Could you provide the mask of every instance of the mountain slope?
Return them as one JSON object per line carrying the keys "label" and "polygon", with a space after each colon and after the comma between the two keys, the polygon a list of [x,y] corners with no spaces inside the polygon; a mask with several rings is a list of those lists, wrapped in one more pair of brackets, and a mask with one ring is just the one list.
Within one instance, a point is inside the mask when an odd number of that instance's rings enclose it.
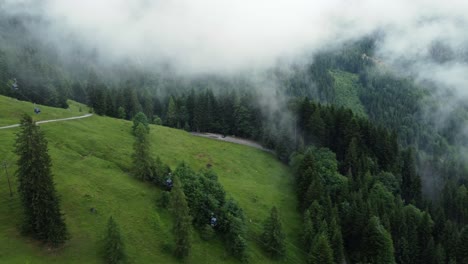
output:
{"label": "mountain slope", "polygon": [[[9,172],[15,192],[13,198],[9,199],[7,179],[3,170],[0,175],[0,249],[0,263],[100,263],[99,250],[108,217],[112,215],[119,225],[126,244],[129,261],[133,263],[173,263],[177,262],[165,248],[172,241],[170,217],[167,211],[158,207],[157,202],[162,190],[132,178],[127,172],[130,166],[133,140],[131,133],[131,122],[98,116],[84,119],[40,125],[49,143],[49,152],[52,158],[55,184],[62,201],[62,207],[72,238],[62,249],[51,251],[20,235],[17,228],[21,215],[14,174],[16,157],[12,152],[17,128],[0,130],[0,159],[9,161]],[[300,217],[296,210],[296,198],[294,193],[292,176],[288,168],[277,161],[273,155],[250,147],[193,136],[183,131],[159,126],[151,126],[152,153],[173,168],[183,160],[196,170],[207,167],[208,162],[217,174],[229,197],[235,198],[246,213],[250,259],[252,263],[266,263],[270,261],[258,248],[258,235],[261,231],[261,225],[273,204],[278,207],[286,230],[288,255],[284,261],[290,263],[300,262],[304,257],[299,247]],[[236,263],[233,259],[227,256],[220,240],[207,242],[200,239],[198,232],[193,232],[193,248],[189,263],[217,263],[221,262]],[[3,114],[1,121],[6,125],[19,122],[12,120],[18,110],[28,112],[31,104],[17,101],[14,109],[5,107],[10,98],[0,97],[0,110]],[[34,118],[50,115],[60,117],[68,116],[71,111],[62,109],[44,108],[44,112]],[[95,208],[98,213],[91,213],[90,208]],[[12,117],[7,120],[3,116]]]}

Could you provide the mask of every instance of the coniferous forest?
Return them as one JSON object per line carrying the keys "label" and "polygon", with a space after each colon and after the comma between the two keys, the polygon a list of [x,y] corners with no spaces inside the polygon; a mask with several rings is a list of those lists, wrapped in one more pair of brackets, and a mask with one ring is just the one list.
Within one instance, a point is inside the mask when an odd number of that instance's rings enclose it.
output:
{"label": "coniferous forest", "polygon": [[[130,177],[161,190],[162,194],[157,202],[159,210],[167,211],[172,225],[169,232],[172,239],[166,246],[177,261],[182,261],[193,254],[193,232],[209,243],[219,243],[236,262],[249,262],[250,233],[247,229],[248,222],[240,203],[227,192],[217,174],[208,167],[201,170],[184,162],[170,166],[151,152],[151,146],[158,146],[158,142],[151,141],[150,132],[155,125],[199,133],[210,133],[251,140],[260,144],[292,171],[297,214],[301,220],[299,244],[304,263],[419,263],[423,264],[468,263],[468,178],[467,141],[468,106],[455,89],[442,89],[437,81],[424,80],[404,68],[410,61],[403,61],[399,69],[380,56],[380,48],[386,37],[384,32],[376,31],[305,54],[296,62],[275,62],[261,73],[218,74],[214,73],[183,74],[172,65],[163,63],[150,68],[130,60],[107,64],[95,52],[80,45],[79,37],[70,35],[64,44],[68,50],[54,48],[56,43],[39,40],[48,36],[31,30],[31,24],[46,24],[50,22],[33,13],[11,12],[3,7],[0,11],[0,95],[35,104],[68,109],[68,99],[87,105],[93,114],[133,122],[129,136],[132,142],[131,164],[126,171]],[[52,161],[49,155],[46,137],[30,116],[24,115],[16,142],[18,190],[24,214],[20,230],[22,234],[59,250],[73,235],[66,225],[51,171]],[[271,206],[255,240],[269,260],[294,263],[288,256],[285,228],[289,223],[281,220],[282,212],[279,207]],[[115,217],[109,216],[100,258],[107,263],[122,263],[126,260],[125,243],[120,234],[126,231]],[[468,55],[434,41],[426,59],[445,67],[466,63]]]}

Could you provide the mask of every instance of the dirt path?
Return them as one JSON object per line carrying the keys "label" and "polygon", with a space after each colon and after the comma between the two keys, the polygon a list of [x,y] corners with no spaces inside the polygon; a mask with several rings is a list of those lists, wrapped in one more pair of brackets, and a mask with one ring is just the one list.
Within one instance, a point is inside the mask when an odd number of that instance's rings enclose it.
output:
{"label": "dirt path", "polygon": [[[41,121],[37,121],[36,124],[41,124],[45,123],[58,122],[72,120],[86,118],[91,116],[94,114],[86,114],[86,115],[74,117],[64,118],[59,119],[45,120]],[[4,126],[0,127],[0,129],[5,129],[18,127],[21,125],[19,124],[13,124],[15,125]]]}
{"label": "dirt path", "polygon": [[265,148],[259,144],[257,142],[245,139],[227,136],[223,137],[221,134],[209,133],[203,133],[191,132],[192,135],[197,136],[209,138],[238,144],[244,145],[252,147],[268,152],[273,153],[273,151],[269,149]]}

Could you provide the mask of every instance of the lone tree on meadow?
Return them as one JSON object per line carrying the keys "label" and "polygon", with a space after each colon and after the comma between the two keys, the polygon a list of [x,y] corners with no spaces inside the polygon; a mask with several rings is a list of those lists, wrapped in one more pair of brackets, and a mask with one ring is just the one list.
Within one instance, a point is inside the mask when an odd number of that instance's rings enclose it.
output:
{"label": "lone tree on meadow", "polygon": [[119,229],[117,224],[111,216],[108,221],[107,228],[107,232],[105,242],[104,255],[106,263],[113,264],[121,263],[125,258],[124,245],[120,233]]}
{"label": "lone tree on meadow", "polygon": [[170,207],[173,217],[173,233],[175,240],[175,248],[174,255],[177,257],[182,259],[188,256],[190,251],[191,245],[190,236],[191,222],[191,218],[189,214],[189,209],[183,189],[180,181],[178,177],[174,175],[173,182],[173,187],[171,191],[170,202]]}
{"label": "lone tree on meadow", "polygon": [[133,121],[133,123],[132,130],[134,134],[136,134],[136,130],[139,125],[139,124],[143,124],[145,129],[148,134],[149,130],[149,122],[147,117],[144,113],[140,112],[139,112],[134,116]]}
{"label": "lone tree on meadow", "polygon": [[47,142],[43,134],[30,116],[24,115],[21,120],[20,131],[17,135],[15,152],[19,157],[17,162],[18,168],[17,173],[19,186],[18,188],[24,212],[24,217],[22,225],[22,232],[27,235],[44,242],[56,246],[63,244],[68,237],[67,229],[60,208],[60,202],[56,192],[51,171],[51,159],[48,153]]}
{"label": "lone tree on meadow", "polygon": [[135,130],[135,141],[133,146],[134,150],[132,157],[132,174],[137,178],[141,180],[150,180],[153,176],[153,166],[154,162],[150,154],[150,144],[147,131],[143,123],[139,123]]}
{"label": "lone tree on meadow", "polygon": [[270,216],[267,218],[264,224],[264,230],[261,236],[262,245],[265,251],[273,258],[280,258],[284,257],[286,251],[284,243],[285,236],[283,232],[277,208],[273,207],[271,210]]}

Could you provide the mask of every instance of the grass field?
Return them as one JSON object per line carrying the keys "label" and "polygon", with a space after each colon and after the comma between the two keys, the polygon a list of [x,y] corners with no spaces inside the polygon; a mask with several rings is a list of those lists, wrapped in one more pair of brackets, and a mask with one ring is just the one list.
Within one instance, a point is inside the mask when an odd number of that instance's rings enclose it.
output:
{"label": "grass field", "polygon": [[361,87],[358,81],[358,75],[347,72],[336,70],[330,71],[335,81],[334,89],[335,89],[335,103],[336,105],[351,109],[354,113],[363,117],[367,117],[366,111],[359,98],[359,90]]}
{"label": "grass field", "polygon": [[[41,125],[49,144],[49,152],[52,158],[54,179],[62,202],[62,208],[72,238],[59,250],[51,250],[19,234],[17,227],[22,216],[14,176],[16,156],[12,153],[17,128],[0,130],[0,161],[6,160],[11,164],[8,168],[15,193],[13,198],[9,198],[7,181],[4,169],[0,173],[0,263],[102,263],[99,251],[108,217],[112,215],[119,224],[126,246],[129,263],[178,263],[165,248],[166,244],[172,240],[170,217],[167,210],[159,208],[156,201],[161,194],[160,190],[148,184],[137,181],[127,174],[130,166],[133,140],[131,133],[131,122],[104,117],[94,116],[89,118]],[[282,263],[303,263],[305,258],[300,246],[301,218],[296,209],[296,197],[293,190],[293,179],[288,167],[278,162],[273,155],[250,147],[193,136],[184,131],[152,125],[150,134],[153,155],[157,155],[174,169],[183,160],[198,170],[210,163],[217,174],[229,197],[236,199],[244,210],[247,218],[250,263],[271,263],[260,249],[257,241],[262,222],[274,204],[278,207],[287,236],[286,240],[288,256]],[[197,232],[193,232],[193,249],[187,263],[238,263],[227,255],[220,240],[207,242],[200,239]],[[29,112],[31,104],[0,96],[0,126],[18,123],[18,116],[23,112]],[[72,110],[42,107],[42,114],[33,117],[44,119],[58,118],[85,114],[78,110],[79,104],[72,103]],[[97,214],[90,213],[90,208],[96,208]]]}
{"label": "grass field", "polygon": [[24,113],[34,115],[34,119],[38,121],[43,120],[55,119],[83,115],[88,113],[88,107],[73,101],[68,101],[69,107],[68,109],[57,109],[52,107],[37,105],[41,110],[41,113],[37,115],[34,112],[34,104],[29,102],[22,101],[12,98],[7,97],[0,95],[0,126],[4,126],[18,123],[19,120]]}

